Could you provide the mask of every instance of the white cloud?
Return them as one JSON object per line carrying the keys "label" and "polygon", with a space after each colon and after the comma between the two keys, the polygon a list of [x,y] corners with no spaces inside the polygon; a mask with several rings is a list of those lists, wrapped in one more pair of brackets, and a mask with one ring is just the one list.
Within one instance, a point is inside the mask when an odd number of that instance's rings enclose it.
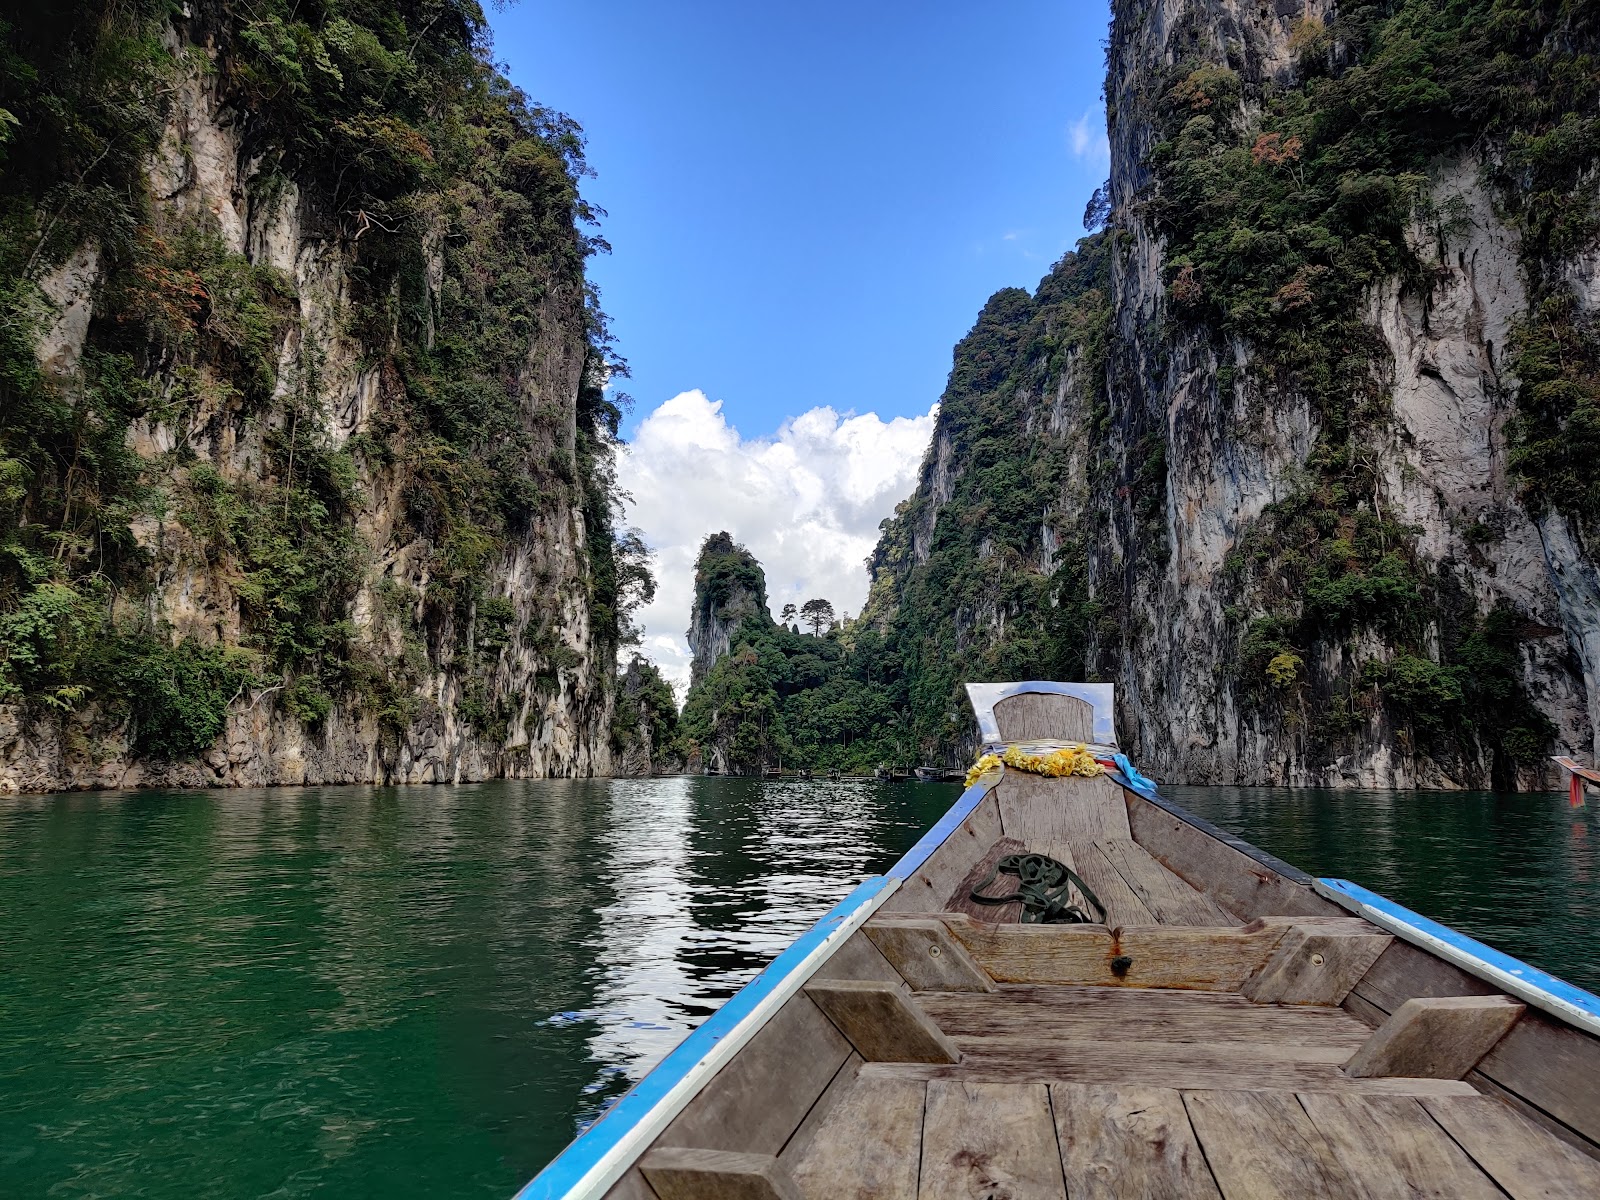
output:
{"label": "white cloud", "polygon": [[723,416],[720,403],[695,390],[674,396],[645,417],[618,461],[619,481],[634,500],[629,516],[655,552],[657,597],[638,617],[644,629],[643,651],[657,662],[682,696],[688,681],[690,656],[684,633],[689,623],[695,557],[706,534],[726,529],[764,564],[772,608],[820,596],[831,600],[837,611],[858,615],[869,587],[864,562],[877,540],[879,522],[913,491],[919,466],[933,428],[934,409],[921,416],[883,421],[875,414],[840,413],[825,405],[785,421],[774,437],[745,439]]}
{"label": "white cloud", "polygon": [[1102,110],[1091,109],[1086,111],[1079,119],[1070,126],[1068,132],[1071,151],[1074,157],[1091,164],[1109,165],[1109,143]]}

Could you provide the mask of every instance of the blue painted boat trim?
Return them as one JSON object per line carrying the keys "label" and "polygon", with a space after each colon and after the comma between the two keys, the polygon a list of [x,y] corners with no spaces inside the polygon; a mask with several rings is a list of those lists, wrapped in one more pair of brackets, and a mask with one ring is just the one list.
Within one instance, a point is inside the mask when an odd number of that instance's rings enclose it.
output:
{"label": "blue painted boat trim", "polygon": [[[1480,966],[1484,977],[1538,1006],[1541,998],[1550,1001],[1555,1016],[1593,1028],[1600,1028],[1600,997],[1413,911],[1377,893],[1346,880],[1325,878],[1316,880],[1316,891],[1405,938],[1408,930],[1454,951],[1449,960],[1470,971],[1474,962]],[[1432,949],[1423,941],[1423,949]]]}
{"label": "blue painted boat trim", "polygon": [[1000,778],[998,773],[973,784],[923,837],[887,871],[889,877],[898,880],[910,878],[977,807]]}
{"label": "blue painted boat trim", "polygon": [[[895,883],[895,877],[881,875],[868,878],[778,956],[768,966],[690,1034],[622,1098],[516,1194],[516,1200],[559,1200],[578,1186],[624,1138],[699,1064],[716,1045],[731,1035],[775,989],[809,957],[834,930]],[[903,864],[917,853],[916,847],[902,860]]]}

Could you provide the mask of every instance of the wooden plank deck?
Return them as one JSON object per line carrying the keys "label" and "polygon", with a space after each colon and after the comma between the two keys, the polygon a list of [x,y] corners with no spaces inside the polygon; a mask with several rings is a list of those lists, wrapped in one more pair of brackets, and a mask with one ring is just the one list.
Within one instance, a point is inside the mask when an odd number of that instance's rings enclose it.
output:
{"label": "wooden plank deck", "polygon": [[1016,1200],[1100,1200],[1164,1196],[1224,1200],[1311,1196],[1365,1200],[1411,1197],[1463,1200],[1593,1197],[1600,1194],[1600,1167],[1496,1099],[1472,1094],[1427,1098],[1273,1089],[1175,1089],[1156,1086],[888,1076],[866,1067],[793,1165],[793,1176],[806,1200],[940,1200],[989,1195]]}

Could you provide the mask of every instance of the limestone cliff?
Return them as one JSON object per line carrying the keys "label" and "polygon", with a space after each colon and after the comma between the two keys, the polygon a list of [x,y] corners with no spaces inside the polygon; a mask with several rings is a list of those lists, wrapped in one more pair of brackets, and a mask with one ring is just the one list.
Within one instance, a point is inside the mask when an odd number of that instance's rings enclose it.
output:
{"label": "limestone cliff", "polygon": [[587,300],[581,142],[573,124],[528,102],[491,69],[476,4],[366,6],[360,19],[283,4],[199,0],[186,6],[69,4],[5,19],[8,86],[0,103],[15,119],[0,167],[6,326],[0,461],[6,525],[0,576],[0,789],[435,781],[608,772],[620,598],[609,460],[618,417],[603,391],[608,362],[603,320]]}
{"label": "limestone cliff", "polygon": [[736,544],[727,532],[708,535],[698,555],[690,627],[685,633],[692,652],[691,688],[707,677],[714,663],[729,653],[734,638],[743,624],[755,617],[770,625],[763,569],[747,549]]}
{"label": "limestone cliff", "polygon": [[1180,781],[1443,787],[1541,784],[1547,752],[1597,750],[1600,592],[1592,547],[1600,508],[1582,461],[1600,405],[1597,143],[1596,18],[1571,6],[1485,3],[1443,13],[1421,4],[1117,0],[1107,65],[1111,176],[1087,218],[1106,227],[1060,263],[1033,296],[1015,289],[996,295],[960,349],[918,490],[887,528],[874,560],[873,619],[934,700],[914,715],[925,744],[963,749],[943,714],[961,677],[1079,673],[1118,683],[1122,740],[1154,774]]}

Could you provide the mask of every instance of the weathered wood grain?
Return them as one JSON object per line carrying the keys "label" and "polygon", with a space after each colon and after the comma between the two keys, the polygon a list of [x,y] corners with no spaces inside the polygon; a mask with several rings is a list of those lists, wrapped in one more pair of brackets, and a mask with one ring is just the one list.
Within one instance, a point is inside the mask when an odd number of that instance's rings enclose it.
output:
{"label": "weathered wood grain", "polygon": [[812,977],[818,979],[874,979],[895,984],[905,982],[897,970],[881,953],[864,929],[858,929],[818,968]]}
{"label": "weathered wood grain", "polygon": [[1525,1011],[1525,1006],[1502,996],[1414,998],[1403,1003],[1350,1059],[1343,1069],[1353,1077],[1396,1076],[1460,1079],[1498,1042]]}
{"label": "weathered wood grain", "polygon": [[935,1200],[960,1197],[1004,1197],[1008,1200],[1066,1200],[1063,1173],[1046,1087],[1038,1084],[1004,1084],[937,1081],[928,1084],[922,1143],[920,1195]]}
{"label": "weathered wood grain", "polygon": [[1340,1064],[1366,1041],[1369,1030],[1337,1008],[1257,1006],[1230,994],[1126,989],[1036,987],[1006,985],[992,995],[924,993],[917,998],[946,1035],[959,1042],[967,1039],[1040,1037],[1041,1031],[1070,1042],[1162,1041],[1212,1044],[1281,1042],[1327,1047]]}
{"label": "weathered wood grain", "polygon": [[1083,840],[1130,839],[1127,812],[1121,787],[1107,777],[1085,778],[1079,777],[1051,778],[1008,769],[997,791],[1002,828],[1005,836],[1020,839],[1031,849],[1046,844]]}
{"label": "weathered wood grain", "polygon": [[1074,1200],[1158,1200],[1219,1198],[1219,1194],[1193,1133],[1179,1092],[1173,1089],[1056,1084],[1049,1088],[1068,1194]]}
{"label": "weathered wood grain", "polygon": [[1497,1099],[1487,1097],[1428,1099],[1423,1105],[1473,1159],[1512,1199],[1591,1200],[1600,1194],[1600,1165],[1538,1127]]}
{"label": "weathered wood grain", "polygon": [[[1152,925],[1160,923],[1106,857],[1103,851],[1095,842],[1081,839],[1068,844],[1067,849],[1071,855],[1074,868],[1090,887],[1107,910],[1105,923],[1112,928],[1127,925]],[[1054,857],[1061,858],[1052,850],[1048,850]]]}
{"label": "weathered wood grain", "polygon": [[1590,1158],[1600,1161],[1600,1146],[1584,1137],[1571,1127],[1532,1105],[1522,1097],[1509,1091],[1476,1069],[1465,1076],[1465,1081],[1473,1085],[1480,1094],[1500,1099],[1524,1117]]}
{"label": "weathered wood grain", "polygon": [[1108,860],[1154,916],[1159,924],[1232,927],[1241,924],[1217,903],[1167,869],[1144,849],[1130,838],[1104,840],[1099,846]]}
{"label": "weathered wood grain", "polygon": [[922,1081],[862,1078],[855,1081],[791,1167],[794,1177],[808,1200],[916,1200],[926,1086]]}
{"label": "weathered wood grain", "polygon": [[953,1063],[960,1060],[960,1053],[929,1016],[903,989],[880,981],[814,980],[802,989],[844,1035],[867,1062],[891,1062]]}
{"label": "weathered wood grain", "polygon": [[1080,698],[1050,693],[1024,693],[1002,699],[994,704],[993,713],[1000,738],[1007,742],[1048,741],[1089,742],[1093,740],[1093,706]]}
{"label": "weathered wood grain", "polygon": [[967,992],[993,992],[994,981],[975,962],[962,944],[955,940],[942,921],[931,917],[903,917],[890,915],[876,918],[864,927],[865,934],[898,976],[915,989]]}
{"label": "weathered wood grain", "polygon": [[1228,1199],[1247,1197],[1358,1197],[1362,1194],[1293,1094],[1285,1092],[1193,1091],[1183,1097],[1190,1120],[1221,1191]]}
{"label": "weathered wood grain", "polygon": [[1434,1200],[1501,1200],[1501,1193],[1415,1099],[1327,1093],[1305,1093],[1299,1100],[1339,1161],[1369,1200],[1387,1200],[1391,1197],[1430,1198]]}
{"label": "weathered wood grain", "polygon": [[1293,925],[1263,967],[1243,984],[1242,995],[1259,1003],[1326,1005],[1339,1005],[1393,939],[1361,922],[1352,922],[1352,929],[1323,925]]}
{"label": "weathered wood grain", "polygon": [[1060,984],[1232,991],[1262,966],[1287,930],[1284,925],[1265,922],[1238,928],[1214,928],[1169,926],[1125,927],[1114,931],[1098,925],[988,925],[950,914],[945,923],[983,969],[998,982]]}
{"label": "weathered wood grain", "polygon": [[864,1060],[853,1050],[832,1080],[808,1111],[798,1127],[786,1142],[777,1156],[781,1165],[792,1172],[794,1164],[807,1152],[822,1126],[858,1080]]}
{"label": "weathered wood grain", "polygon": [[1270,915],[1344,915],[1342,909],[1237,850],[1131,792],[1122,791],[1133,839],[1182,879],[1214,898],[1225,909],[1243,920]]}
{"label": "weathered wood grain", "polygon": [[1209,1048],[1188,1044],[1169,1046],[1170,1053],[1155,1054],[1150,1043],[1122,1042],[1067,1045],[962,1041],[964,1062],[954,1065],[916,1064],[864,1064],[862,1077],[981,1082],[1033,1082],[1165,1087],[1183,1090],[1273,1090],[1429,1097],[1477,1095],[1471,1085],[1463,1081],[1416,1079],[1351,1079],[1334,1063],[1286,1062],[1279,1058],[1263,1061],[1242,1044]]}
{"label": "weathered wood grain", "polygon": [[786,1143],[852,1052],[850,1043],[804,993],[793,996],[732,1060],[725,1065],[659,1136],[655,1145],[776,1154]]}
{"label": "weathered wood grain", "polygon": [[[946,911],[966,914],[976,920],[994,923],[1014,923],[1021,921],[1022,907],[1020,900],[1001,905],[985,905],[971,898],[972,890],[983,884],[1002,858],[1029,850],[1022,841],[1004,836],[996,840],[973,864],[966,874],[956,885],[940,907]],[[981,891],[986,895],[1002,895],[1014,890],[1018,881],[1015,876],[999,875]]]}
{"label": "weathered wood grain", "polygon": [[1600,1040],[1563,1024],[1540,1012],[1529,1011],[1477,1066],[1484,1075],[1565,1124],[1592,1143],[1600,1142]]}
{"label": "weathered wood grain", "polygon": [[878,911],[885,912],[906,911],[931,912],[940,910],[956,885],[985,850],[1003,835],[995,790],[991,790],[969,815],[933,853],[923,865],[900,885]]}
{"label": "weathered wood grain", "polygon": [[[1600,1151],[1600,1040],[1536,1011],[1529,1011],[1480,1063],[1477,1070],[1498,1087],[1570,1128],[1573,1137]],[[1398,939],[1379,958],[1347,998],[1346,1006],[1355,1012],[1362,1002],[1384,1013],[1391,1013],[1406,1000],[1417,996],[1499,995],[1498,989],[1447,962]]]}
{"label": "weathered wood grain", "polygon": [[1379,957],[1351,992],[1387,1013],[1391,1013],[1407,1000],[1416,997],[1468,996],[1500,994],[1498,989],[1435,956],[1397,939]]}
{"label": "weathered wood grain", "polygon": [[652,1150],[641,1160],[640,1169],[661,1200],[804,1200],[798,1185],[772,1156],[679,1147]]}

